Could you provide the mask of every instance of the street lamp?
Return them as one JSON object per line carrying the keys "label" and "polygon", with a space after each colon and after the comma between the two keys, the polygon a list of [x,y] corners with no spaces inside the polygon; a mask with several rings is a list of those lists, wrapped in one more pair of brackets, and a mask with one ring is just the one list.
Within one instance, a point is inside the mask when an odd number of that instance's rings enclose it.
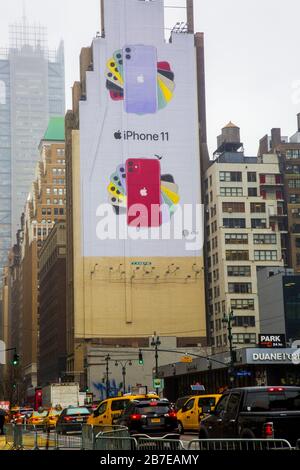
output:
{"label": "street lamp", "polygon": [[[161,344],[160,339],[156,334],[156,332],[154,332],[154,334],[152,337],[151,346],[155,348],[155,379],[158,379],[158,348]],[[158,395],[159,391],[159,389],[157,386],[156,388],[156,392]]]}
{"label": "street lamp", "polygon": [[232,309],[227,316],[224,312],[224,315],[222,321],[223,324],[227,324],[228,337],[230,354],[230,366],[228,370],[230,382],[232,386],[233,385],[234,379],[234,373],[235,355],[235,351],[233,350],[232,339],[233,341],[232,330],[232,324],[234,321],[234,315]]}
{"label": "street lamp", "polygon": [[122,367],[122,371],[123,383],[123,392],[125,395],[126,391],[126,386],[125,382],[126,376],[126,367],[127,365],[132,366],[132,360],[125,360],[125,361],[117,359],[115,363],[115,366],[118,367],[119,363]]}

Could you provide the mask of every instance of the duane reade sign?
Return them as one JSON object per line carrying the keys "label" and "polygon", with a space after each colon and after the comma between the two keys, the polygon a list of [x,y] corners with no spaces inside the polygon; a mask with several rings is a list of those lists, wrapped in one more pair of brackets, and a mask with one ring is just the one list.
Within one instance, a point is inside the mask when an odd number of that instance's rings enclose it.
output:
{"label": "duane reade sign", "polygon": [[255,349],[247,350],[247,363],[250,364],[262,363],[279,364],[293,364],[296,357],[300,359],[300,349],[293,349],[289,348],[279,349],[277,350],[273,348],[271,352],[270,349],[259,349],[253,348]]}

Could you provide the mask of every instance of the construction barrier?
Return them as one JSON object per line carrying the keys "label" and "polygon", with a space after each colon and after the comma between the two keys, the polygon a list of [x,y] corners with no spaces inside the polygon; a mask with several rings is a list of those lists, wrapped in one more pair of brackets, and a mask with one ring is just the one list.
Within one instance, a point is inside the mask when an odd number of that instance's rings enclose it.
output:
{"label": "construction barrier", "polygon": [[196,439],[189,442],[188,446],[188,450],[213,451],[219,451],[217,450],[226,451],[258,451],[281,450],[293,450],[292,446],[287,440],[281,439],[200,439],[202,440]]}
{"label": "construction barrier", "polygon": [[180,434],[168,434],[162,437],[152,437],[145,435],[132,435],[137,441],[137,450],[154,451],[176,451],[185,450],[183,444],[180,440]]}

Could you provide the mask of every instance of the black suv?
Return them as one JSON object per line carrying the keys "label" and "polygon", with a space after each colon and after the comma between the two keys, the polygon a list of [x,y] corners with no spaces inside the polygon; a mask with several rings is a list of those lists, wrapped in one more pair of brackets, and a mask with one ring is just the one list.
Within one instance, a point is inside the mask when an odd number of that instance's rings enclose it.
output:
{"label": "black suv", "polygon": [[286,439],[293,445],[300,437],[300,387],[265,386],[263,387],[249,387],[232,389],[225,392],[209,417],[202,419],[200,426],[199,439],[216,438],[269,438]]}
{"label": "black suv", "polygon": [[172,408],[170,403],[166,400],[134,400],[129,402],[122,414],[117,420],[116,424],[128,427],[131,434],[153,434],[162,436],[171,433],[177,432],[177,424],[176,413]]}

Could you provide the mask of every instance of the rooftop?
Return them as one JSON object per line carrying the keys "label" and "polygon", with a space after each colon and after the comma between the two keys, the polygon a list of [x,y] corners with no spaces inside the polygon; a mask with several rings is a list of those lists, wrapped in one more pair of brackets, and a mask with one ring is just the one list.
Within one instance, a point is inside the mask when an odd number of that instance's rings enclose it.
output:
{"label": "rooftop", "polygon": [[45,133],[43,140],[50,141],[64,141],[65,139],[65,122],[64,117],[51,117],[49,121],[48,127]]}

